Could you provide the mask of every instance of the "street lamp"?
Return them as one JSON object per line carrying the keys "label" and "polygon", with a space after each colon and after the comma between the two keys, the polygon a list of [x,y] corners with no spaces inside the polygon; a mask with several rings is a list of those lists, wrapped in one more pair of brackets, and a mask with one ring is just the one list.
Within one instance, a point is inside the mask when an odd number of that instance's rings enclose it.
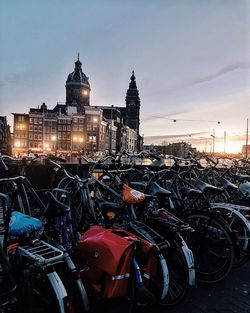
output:
{"label": "street lamp", "polygon": [[214,155],[215,145],[215,129],[213,129],[213,134],[209,135],[212,137],[212,151]]}
{"label": "street lamp", "polygon": [[55,151],[55,155],[56,157],[57,149],[57,136],[55,135],[51,135],[51,141],[54,142],[53,145]]}

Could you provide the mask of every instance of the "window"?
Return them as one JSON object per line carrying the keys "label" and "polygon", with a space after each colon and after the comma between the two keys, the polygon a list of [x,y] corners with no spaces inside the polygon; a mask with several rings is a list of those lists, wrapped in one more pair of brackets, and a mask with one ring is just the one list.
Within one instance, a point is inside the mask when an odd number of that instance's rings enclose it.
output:
{"label": "window", "polygon": [[32,131],[33,131],[33,125],[29,125],[29,130]]}
{"label": "window", "polygon": [[37,131],[38,130],[38,126],[35,125],[34,127],[34,131]]}
{"label": "window", "polygon": [[34,134],[34,140],[37,140],[38,138],[37,134]]}
{"label": "window", "polygon": [[52,133],[55,133],[56,131],[56,127],[52,127],[51,130]]}
{"label": "window", "polygon": [[24,120],[24,116],[18,116],[18,120],[19,122],[23,122]]}
{"label": "window", "polygon": [[58,130],[62,131],[60,130],[62,130],[62,125],[58,125]]}
{"label": "window", "polygon": [[38,136],[38,140],[42,140],[42,135],[40,133]]}
{"label": "window", "polygon": [[67,130],[67,126],[65,125],[63,125],[63,131],[66,131]]}
{"label": "window", "polygon": [[33,134],[29,134],[29,139],[32,140],[33,138]]}
{"label": "window", "polygon": [[70,131],[71,129],[71,125],[67,125],[67,131]]}
{"label": "window", "polygon": [[29,122],[30,120],[30,123],[33,123],[33,118],[30,118]]}
{"label": "window", "polygon": [[37,124],[38,123],[37,118],[34,118],[34,123]]}
{"label": "window", "polygon": [[39,126],[38,129],[39,132],[42,132],[42,126]]}

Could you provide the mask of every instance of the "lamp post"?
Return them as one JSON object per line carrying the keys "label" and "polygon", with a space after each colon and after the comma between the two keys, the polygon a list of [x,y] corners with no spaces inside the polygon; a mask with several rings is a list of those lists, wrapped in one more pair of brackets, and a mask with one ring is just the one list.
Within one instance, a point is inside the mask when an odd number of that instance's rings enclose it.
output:
{"label": "lamp post", "polygon": [[53,141],[55,146],[54,147],[55,153],[55,157],[57,153],[57,139],[56,135],[52,135],[51,137],[51,141]]}
{"label": "lamp post", "polygon": [[212,140],[212,152],[214,155],[215,145],[215,129],[213,129],[213,134],[211,134]]}

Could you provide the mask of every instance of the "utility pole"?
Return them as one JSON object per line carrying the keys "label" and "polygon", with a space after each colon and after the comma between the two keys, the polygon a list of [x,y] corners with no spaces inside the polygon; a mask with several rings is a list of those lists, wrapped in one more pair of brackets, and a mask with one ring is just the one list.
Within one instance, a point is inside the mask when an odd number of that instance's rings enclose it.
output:
{"label": "utility pole", "polygon": [[226,153],[226,131],[224,131],[224,156]]}
{"label": "utility pole", "polygon": [[249,120],[247,117],[247,122],[246,137],[246,152],[245,155],[247,159],[248,157],[248,124]]}

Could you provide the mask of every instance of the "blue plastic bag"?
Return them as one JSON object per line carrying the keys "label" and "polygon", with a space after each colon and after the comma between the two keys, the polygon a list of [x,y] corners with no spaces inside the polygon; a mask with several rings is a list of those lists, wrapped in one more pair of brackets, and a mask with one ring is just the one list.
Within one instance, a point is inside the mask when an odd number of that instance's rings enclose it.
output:
{"label": "blue plastic bag", "polygon": [[14,236],[19,236],[29,232],[39,232],[43,227],[43,226],[42,222],[38,219],[21,213],[17,211],[13,211],[11,214],[11,218],[9,224],[9,235]]}

